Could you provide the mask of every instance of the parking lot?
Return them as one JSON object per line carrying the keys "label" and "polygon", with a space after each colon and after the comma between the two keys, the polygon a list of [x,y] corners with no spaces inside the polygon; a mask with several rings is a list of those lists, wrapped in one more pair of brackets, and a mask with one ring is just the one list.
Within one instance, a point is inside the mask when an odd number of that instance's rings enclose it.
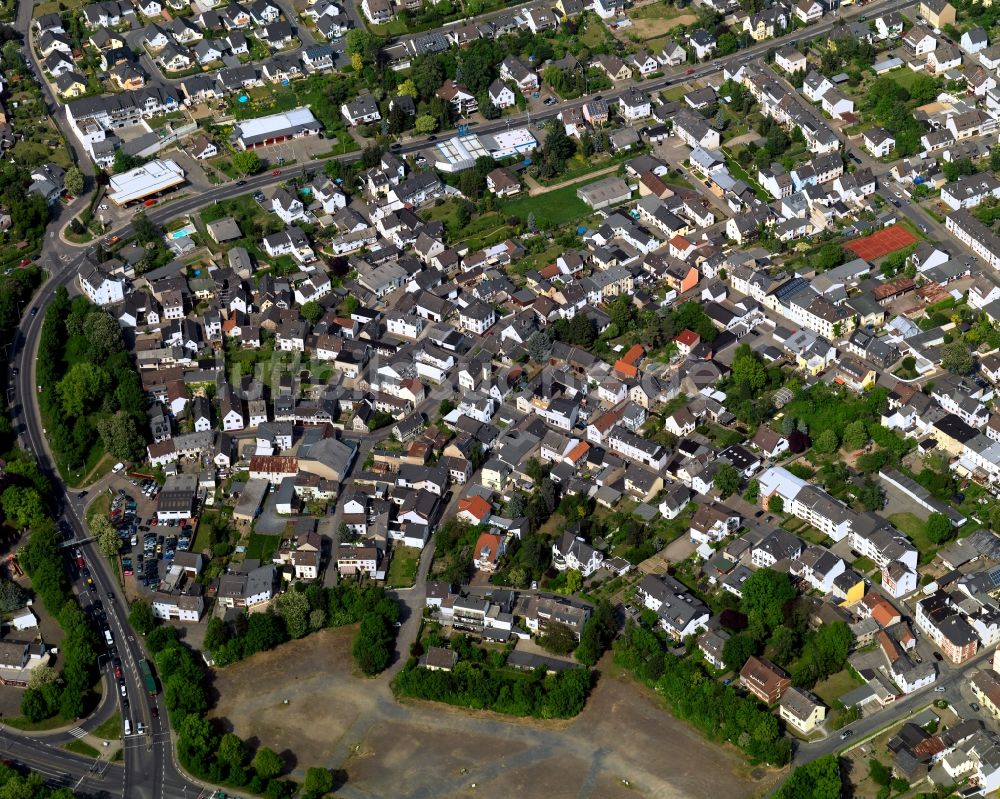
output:
{"label": "parking lot", "polygon": [[153,479],[125,478],[126,486],[110,489],[113,493],[110,501],[109,517],[121,540],[121,567],[127,595],[136,597],[141,589],[156,590],[167,576],[168,570],[178,551],[188,551],[193,537],[192,520],[173,520],[163,523],[159,522],[156,512],[156,500],[160,487]]}

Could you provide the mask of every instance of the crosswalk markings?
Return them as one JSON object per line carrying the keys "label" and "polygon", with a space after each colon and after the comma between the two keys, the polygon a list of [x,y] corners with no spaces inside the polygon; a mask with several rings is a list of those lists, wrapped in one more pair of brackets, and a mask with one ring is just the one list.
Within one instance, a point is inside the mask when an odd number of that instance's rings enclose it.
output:
{"label": "crosswalk markings", "polygon": [[69,730],[69,734],[78,739],[85,737],[88,733],[80,727],[76,727]]}

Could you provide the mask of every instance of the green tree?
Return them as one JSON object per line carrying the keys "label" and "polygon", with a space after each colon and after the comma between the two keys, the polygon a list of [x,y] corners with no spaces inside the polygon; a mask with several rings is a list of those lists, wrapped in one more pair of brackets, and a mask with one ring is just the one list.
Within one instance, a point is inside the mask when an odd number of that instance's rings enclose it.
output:
{"label": "green tree", "polygon": [[329,769],[317,767],[310,767],[306,772],[302,787],[304,799],[319,799],[332,791],[334,786],[333,775]]}
{"label": "green tree", "polygon": [[929,540],[936,544],[941,544],[953,536],[953,528],[951,522],[945,514],[936,512],[930,514],[926,523],[926,533]]}
{"label": "green tree", "polygon": [[775,629],[767,643],[773,661],[779,665],[786,666],[798,655],[800,643],[799,636],[796,631],[786,626],[780,626]]}
{"label": "green tree", "polygon": [[142,635],[147,635],[157,625],[157,621],[148,602],[137,600],[131,604],[128,618],[130,626]]}
{"label": "green tree", "polygon": [[245,176],[254,175],[260,172],[263,168],[263,164],[258,154],[251,150],[237,152],[232,156],[231,160],[233,167],[239,175]]}
{"label": "green tree", "polygon": [[28,688],[39,689],[47,685],[57,685],[62,681],[59,673],[56,669],[49,666],[39,666],[32,669],[28,682]]}
{"label": "green tree", "polygon": [[582,587],[583,579],[581,573],[575,569],[570,569],[566,571],[566,587],[569,594],[576,594]]}
{"label": "green tree", "polygon": [[730,671],[739,672],[750,657],[757,653],[757,643],[752,636],[746,633],[741,633],[732,636],[725,642],[722,655],[725,668]]}
{"label": "green tree", "polygon": [[636,314],[636,310],[631,298],[623,293],[619,295],[611,303],[608,307],[608,311],[613,325],[617,328],[620,333],[624,333],[631,329]]}
{"label": "green tree", "polygon": [[139,431],[135,418],[122,411],[118,411],[114,414],[102,417],[97,422],[97,431],[106,450],[115,458],[122,461],[138,461],[143,459],[146,451],[146,442]]}
{"label": "green tree", "polygon": [[83,361],[73,364],[58,384],[56,389],[64,411],[70,418],[83,416],[95,407],[107,394],[110,388],[110,377],[104,369],[88,362]]}
{"label": "green tree", "polygon": [[203,643],[205,647],[209,652],[213,652],[226,643],[230,637],[230,629],[228,624],[223,620],[216,616],[211,616],[207,622],[205,635]]}
{"label": "green tree", "polygon": [[284,767],[284,762],[280,755],[267,747],[260,747],[256,753],[253,760],[253,766],[256,773],[262,780],[270,780],[278,776],[282,771]]}
{"label": "green tree", "polygon": [[766,384],[766,371],[760,358],[751,349],[748,345],[742,344],[735,352],[731,370],[731,378],[733,383],[750,394],[757,394]]}
{"label": "green tree", "polygon": [[77,166],[72,166],[66,172],[64,178],[64,187],[67,193],[74,196],[78,196],[83,193],[85,183],[82,171]]}
{"label": "green tree", "polygon": [[303,317],[312,324],[316,324],[322,317],[325,312],[324,308],[317,301],[310,301],[303,304],[300,310]]}
{"label": "green tree", "polygon": [[547,624],[544,635],[539,638],[540,645],[551,653],[559,655],[566,655],[570,653],[576,648],[577,644],[575,633],[566,625],[552,620]]}
{"label": "green tree", "polygon": [[843,263],[845,258],[845,253],[843,248],[837,243],[829,243],[822,246],[815,254],[813,258],[813,263],[816,268],[823,271],[830,269]]}
{"label": "green tree", "polygon": [[870,440],[864,420],[857,420],[850,423],[844,428],[843,435],[843,445],[847,450],[854,451],[861,450]]}
{"label": "green tree", "polygon": [[391,634],[388,629],[385,619],[375,614],[368,614],[363,618],[358,632],[355,637],[352,647],[352,652],[355,662],[364,674],[372,676],[381,672],[387,667],[391,659]]}
{"label": "green tree", "polygon": [[232,733],[227,733],[222,736],[219,745],[217,755],[219,762],[231,769],[237,768],[241,768],[247,763],[248,753],[246,745],[240,737]]}
{"label": "green tree", "polygon": [[747,616],[752,629],[770,632],[780,625],[784,619],[784,606],[796,596],[796,592],[789,579],[788,575],[768,568],[761,568],[748,577],[743,586],[743,596],[741,602],[741,610]]}
{"label": "green tree", "polygon": [[427,135],[432,133],[438,129],[438,121],[432,116],[428,114],[421,114],[416,117],[415,122],[415,130],[418,135]]}
{"label": "green tree", "polygon": [[153,243],[160,239],[163,234],[163,229],[149,219],[144,210],[140,210],[133,215],[131,222],[132,227],[137,239],[140,244],[148,244]]}
{"label": "green tree", "polygon": [[890,768],[882,763],[876,758],[869,759],[869,775],[876,784],[882,786],[888,786],[892,777],[892,773]]}
{"label": "green tree", "polygon": [[8,613],[23,607],[28,597],[24,590],[15,582],[11,580],[0,581],[0,612]]}
{"label": "green tree", "polygon": [[802,766],[797,767],[782,786],[774,795],[774,799],[801,799],[805,797],[812,799],[839,799],[843,794],[843,784],[837,754],[830,754],[822,757]]}
{"label": "green tree", "polygon": [[19,529],[27,527],[45,516],[45,505],[40,494],[32,487],[8,486],[0,496],[0,506],[10,526]]}
{"label": "green tree", "polygon": [[870,479],[866,479],[857,492],[857,497],[867,511],[876,511],[881,510],[884,506],[884,494],[879,485]]}
{"label": "green tree", "polygon": [[773,513],[780,514],[784,512],[784,499],[779,495],[775,494],[768,499],[768,510]]}
{"label": "green tree", "polygon": [[309,601],[305,593],[297,590],[291,590],[279,595],[276,604],[276,611],[284,621],[289,636],[294,639],[300,638],[309,632],[309,616],[310,608]]}
{"label": "green tree", "polygon": [[117,532],[107,517],[100,515],[94,521],[91,525],[91,533],[95,536],[99,548],[104,555],[110,560],[117,558],[121,547],[121,541]]}
{"label": "green tree", "polygon": [[714,479],[714,485],[719,491],[720,497],[724,498],[739,491],[741,480],[739,472],[729,462],[721,462],[718,467]]}
{"label": "green tree", "polygon": [[746,501],[753,505],[757,504],[759,497],[759,492],[760,486],[759,481],[755,478],[749,481],[743,496]]}
{"label": "green tree", "polygon": [[381,38],[363,28],[353,28],[346,34],[345,46],[346,52],[350,55],[359,54],[364,65],[373,65],[377,59],[383,43]]}
{"label": "green tree", "polygon": [[974,364],[973,354],[963,340],[957,340],[942,347],[941,354],[941,366],[949,371],[958,374],[967,374],[972,371]]}
{"label": "green tree", "polygon": [[581,663],[588,666],[595,665],[607,647],[614,638],[617,628],[617,624],[612,605],[606,600],[602,599],[598,603],[591,617],[587,622],[581,634],[580,642],[575,651],[575,657]]}
{"label": "green tree", "polygon": [[825,454],[830,454],[837,451],[839,445],[836,433],[831,429],[826,429],[819,434],[813,443],[813,447],[817,452]]}

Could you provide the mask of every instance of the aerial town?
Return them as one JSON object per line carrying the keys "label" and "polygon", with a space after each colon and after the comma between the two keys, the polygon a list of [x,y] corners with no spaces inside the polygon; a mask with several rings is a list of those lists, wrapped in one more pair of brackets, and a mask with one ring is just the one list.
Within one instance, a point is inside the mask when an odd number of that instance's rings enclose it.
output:
{"label": "aerial town", "polygon": [[1000,790],[1000,410],[1000,8],[978,0],[636,0],[233,0],[0,0],[0,337],[6,367],[0,439],[0,794],[35,799],[241,797],[693,797],[992,797]]}

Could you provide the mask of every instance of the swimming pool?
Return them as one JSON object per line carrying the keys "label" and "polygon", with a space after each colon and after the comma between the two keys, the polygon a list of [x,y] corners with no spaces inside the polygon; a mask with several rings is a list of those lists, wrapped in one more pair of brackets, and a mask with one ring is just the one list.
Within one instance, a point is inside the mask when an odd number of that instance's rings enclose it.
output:
{"label": "swimming pool", "polygon": [[195,232],[195,227],[192,225],[187,225],[177,230],[169,233],[168,234],[168,238],[173,239],[179,239],[190,235]]}

